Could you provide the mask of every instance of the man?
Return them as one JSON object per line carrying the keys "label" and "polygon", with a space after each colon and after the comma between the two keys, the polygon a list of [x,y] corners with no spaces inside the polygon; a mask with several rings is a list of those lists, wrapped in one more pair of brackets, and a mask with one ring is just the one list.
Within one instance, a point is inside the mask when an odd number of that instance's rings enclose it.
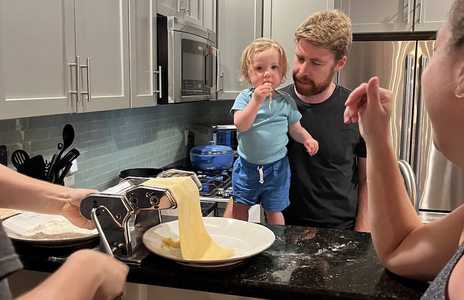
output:
{"label": "man", "polygon": [[333,83],[334,75],[345,66],[352,38],[350,19],[340,11],[332,11],[318,12],[307,19],[296,29],[295,36],[296,45],[293,66],[293,79],[294,83],[282,89],[294,98],[302,115],[301,123],[319,142],[319,152],[313,157],[309,156],[301,146],[291,139],[288,145],[288,155],[292,172],[290,192],[290,205],[284,213],[287,224],[348,229],[368,231],[367,220],[366,149],[357,126],[345,125],[343,121],[344,105],[350,91]]}
{"label": "man", "polygon": [[[344,104],[350,91],[335,84],[332,80],[335,74],[345,66],[352,37],[350,19],[341,12],[334,10],[319,12],[311,16],[296,29],[295,36],[296,45],[293,66],[293,79],[294,83],[282,89],[294,98],[302,115],[301,125],[319,141],[319,151],[314,157],[310,156],[300,144],[290,139],[288,146],[288,154],[291,170],[290,205],[284,212],[286,224],[347,229],[361,231],[368,231],[367,219],[366,148],[355,124],[345,125],[343,120]],[[223,216],[231,218],[230,204]]]}

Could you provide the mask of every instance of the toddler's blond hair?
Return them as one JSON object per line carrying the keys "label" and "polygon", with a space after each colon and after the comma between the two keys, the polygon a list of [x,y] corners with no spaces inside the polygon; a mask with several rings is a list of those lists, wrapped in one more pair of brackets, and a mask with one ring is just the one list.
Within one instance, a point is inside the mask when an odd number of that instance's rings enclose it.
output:
{"label": "toddler's blond hair", "polygon": [[243,51],[241,57],[241,80],[247,80],[249,83],[250,81],[248,74],[249,67],[252,63],[253,57],[257,54],[269,49],[275,49],[279,52],[280,56],[280,66],[282,74],[282,81],[285,79],[287,71],[287,59],[285,51],[281,45],[277,42],[273,40],[266,38],[258,38],[247,46]]}

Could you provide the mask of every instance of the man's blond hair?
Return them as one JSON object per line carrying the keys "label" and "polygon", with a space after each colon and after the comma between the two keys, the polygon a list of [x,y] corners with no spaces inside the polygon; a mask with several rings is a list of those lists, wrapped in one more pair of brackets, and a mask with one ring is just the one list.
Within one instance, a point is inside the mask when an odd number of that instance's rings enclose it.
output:
{"label": "man's blond hair", "polygon": [[336,59],[340,59],[348,54],[352,41],[352,37],[351,22],[350,18],[340,11],[336,10],[318,12],[310,16],[302,23],[298,26],[295,32],[295,39],[297,42],[302,39],[306,40],[315,46],[325,48],[332,51],[334,54]]}
{"label": "man's blond hair", "polygon": [[269,49],[276,49],[280,56],[280,67],[282,74],[282,81],[285,79],[287,71],[287,59],[286,54],[282,46],[277,42],[273,40],[266,38],[258,38],[248,45],[243,51],[241,57],[241,79],[244,80],[250,81],[248,74],[249,67],[252,65],[252,60],[255,55]]}

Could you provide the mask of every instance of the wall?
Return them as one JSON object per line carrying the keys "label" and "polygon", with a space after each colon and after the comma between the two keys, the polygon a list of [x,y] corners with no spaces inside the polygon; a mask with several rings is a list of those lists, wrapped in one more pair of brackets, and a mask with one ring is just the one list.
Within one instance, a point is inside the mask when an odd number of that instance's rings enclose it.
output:
{"label": "wall", "polygon": [[185,157],[184,134],[184,129],[201,124],[231,124],[232,120],[228,112],[232,105],[232,101],[214,101],[169,105],[160,105],[155,107],[80,114],[73,114],[6,120],[0,120],[0,143],[8,146],[9,166],[14,168],[11,164],[11,153],[17,149],[25,149],[31,156],[43,153],[45,160],[50,160],[57,149],[57,144],[62,141],[62,128],[67,123],[73,124],[76,134],[74,143],[71,147],[77,148],[81,154],[77,159],[79,171],[75,175],[74,186],[82,187],[95,188],[102,190],[116,183],[120,170],[138,167],[161,167],[179,160]]}

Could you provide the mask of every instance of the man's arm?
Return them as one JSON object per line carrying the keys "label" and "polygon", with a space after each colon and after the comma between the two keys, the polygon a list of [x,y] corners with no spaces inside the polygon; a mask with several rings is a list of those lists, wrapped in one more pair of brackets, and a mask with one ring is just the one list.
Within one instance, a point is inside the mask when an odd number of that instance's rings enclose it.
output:
{"label": "man's arm", "polygon": [[358,176],[359,180],[358,187],[358,206],[356,219],[355,224],[355,230],[362,232],[369,232],[370,230],[368,219],[368,198],[367,187],[366,164],[366,158],[358,158]]}

